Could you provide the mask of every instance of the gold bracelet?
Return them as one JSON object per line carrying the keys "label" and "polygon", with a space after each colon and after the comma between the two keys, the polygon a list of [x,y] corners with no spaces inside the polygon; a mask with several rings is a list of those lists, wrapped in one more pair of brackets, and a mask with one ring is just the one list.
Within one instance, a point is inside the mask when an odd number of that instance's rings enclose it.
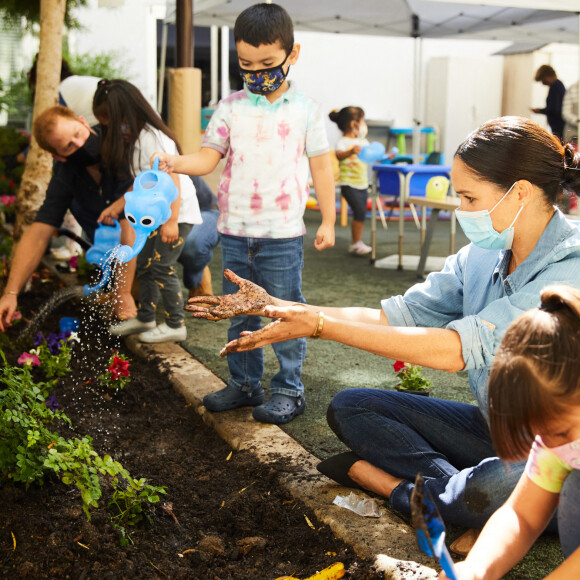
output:
{"label": "gold bracelet", "polygon": [[4,292],[6,293],[5,294],[13,295],[18,296],[19,293],[17,291],[13,291],[9,290]]}
{"label": "gold bracelet", "polygon": [[316,327],[312,335],[311,334],[311,338],[315,339],[319,338],[322,332],[324,325],[324,314],[321,310],[318,314],[318,318]]}

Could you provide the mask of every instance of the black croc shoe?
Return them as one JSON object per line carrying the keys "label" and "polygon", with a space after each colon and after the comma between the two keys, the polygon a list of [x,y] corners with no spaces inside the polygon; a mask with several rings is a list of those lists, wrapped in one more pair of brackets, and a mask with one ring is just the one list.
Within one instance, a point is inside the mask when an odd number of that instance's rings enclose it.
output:
{"label": "black croc shoe", "polygon": [[254,406],[261,405],[264,400],[264,391],[262,387],[251,390],[242,390],[228,384],[226,387],[214,393],[206,395],[203,399],[203,404],[210,412],[217,412],[229,410],[245,406]]}
{"label": "black croc shoe", "polygon": [[255,420],[266,423],[277,424],[284,424],[289,422],[295,417],[303,413],[306,407],[304,398],[302,396],[292,397],[280,394],[274,394],[267,402],[254,409],[252,414]]}

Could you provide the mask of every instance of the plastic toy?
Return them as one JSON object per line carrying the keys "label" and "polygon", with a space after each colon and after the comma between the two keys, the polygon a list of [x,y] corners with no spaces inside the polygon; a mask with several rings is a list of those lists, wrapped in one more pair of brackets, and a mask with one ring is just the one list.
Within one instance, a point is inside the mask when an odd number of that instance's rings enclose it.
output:
{"label": "plastic toy", "polygon": [[435,176],[430,178],[426,186],[426,198],[433,200],[445,200],[446,198],[450,183],[448,178],[441,176]]}
{"label": "plastic toy", "polygon": [[125,216],[136,232],[136,237],[133,247],[126,245],[118,245],[107,253],[103,273],[101,279],[97,285],[93,287],[86,285],[83,294],[87,295],[105,286],[111,276],[112,264],[114,260],[125,263],[136,257],[143,248],[151,232],[155,230],[168,221],[171,215],[171,205],[178,197],[178,190],[170,175],[158,169],[159,159],[155,158],[153,169],[141,172],[134,180],[133,189],[125,194]]}
{"label": "plastic toy", "polygon": [[74,332],[78,331],[80,325],[79,320],[73,317],[62,317],[59,321],[59,327],[61,332],[68,332],[66,331]]}
{"label": "plastic toy", "polygon": [[110,226],[100,223],[95,231],[93,245],[87,250],[85,255],[87,262],[99,266],[103,266],[105,256],[111,249],[120,244],[121,234],[121,228],[119,223],[115,219],[114,226]]}
{"label": "plastic toy", "polygon": [[362,161],[367,164],[371,164],[375,163],[380,160],[385,156],[385,147],[382,143],[378,142],[372,142],[368,145],[362,147],[361,151],[358,155],[358,158]]}
{"label": "plastic toy", "polygon": [[415,482],[415,486],[412,492],[410,501],[412,522],[415,529],[418,543],[421,550],[427,555],[438,559],[443,570],[450,580],[457,580],[457,575],[453,562],[445,544],[445,526],[431,494],[424,484],[422,474],[418,472]]}

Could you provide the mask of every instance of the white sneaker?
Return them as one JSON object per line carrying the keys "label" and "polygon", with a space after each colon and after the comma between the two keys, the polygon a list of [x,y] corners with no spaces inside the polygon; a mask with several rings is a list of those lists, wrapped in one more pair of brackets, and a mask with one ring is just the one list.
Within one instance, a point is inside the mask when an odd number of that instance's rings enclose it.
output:
{"label": "white sneaker", "polygon": [[150,343],[172,342],[183,341],[187,338],[187,330],[185,326],[176,329],[168,327],[166,323],[162,323],[151,330],[142,333],[137,337],[141,342]]}
{"label": "white sneaker", "polygon": [[142,322],[135,318],[129,318],[131,319],[124,320],[116,324],[111,326],[109,330],[112,335],[120,337],[126,336],[132,334],[141,333],[150,329],[154,329],[156,325],[154,321],[148,322]]}
{"label": "white sneaker", "polygon": [[49,251],[54,259],[66,261],[73,257],[73,253],[69,249],[63,246],[58,248],[53,248]]}
{"label": "white sneaker", "polygon": [[372,248],[364,243],[361,239],[359,241],[349,247],[349,252],[352,253],[359,255],[365,255],[371,252]]}

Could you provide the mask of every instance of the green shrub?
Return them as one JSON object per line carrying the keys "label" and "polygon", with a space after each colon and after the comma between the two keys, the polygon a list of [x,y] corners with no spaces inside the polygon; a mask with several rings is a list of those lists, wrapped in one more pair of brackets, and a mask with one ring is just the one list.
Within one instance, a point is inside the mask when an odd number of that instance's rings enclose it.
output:
{"label": "green shrub", "polygon": [[112,512],[111,521],[121,534],[121,542],[124,546],[131,540],[124,526],[134,525],[149,517],[147,506],[159,501],[159,495],[165,493],[165,488],[148,485],[145,479],[134,479],[124,467],[108,455],[102,457],[93,449],[91,437],[68,439],[59,434],[58,427],[62,425],[71,426],[71,420],[60,410],[54,396],[49,395],[55,383],[34,381],[31,364],[24,364],[22,368],[10,366],[7,362],[4,353],[0,350],[0,362],[4,363],[0,371],[0,479],[24,483],[26,487],[34,483],[43,484],[48,474],[52,474],[65,484],[73,484],[80,490],[83,509],[90,520],[90,509],[98,507],[103,493],[101,483],[105,481],[112,494],[108,507]]}

